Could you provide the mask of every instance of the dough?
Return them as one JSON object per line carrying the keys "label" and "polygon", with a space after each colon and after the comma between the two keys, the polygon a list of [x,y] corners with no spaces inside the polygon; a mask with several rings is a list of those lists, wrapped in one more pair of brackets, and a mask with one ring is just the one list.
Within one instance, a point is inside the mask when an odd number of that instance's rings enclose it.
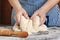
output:
{"label": "dough", "polygon": [[30,34],[32,34],[32,32],[36,32],[34,28],[33,27],[32,20],[29,19],[27,26],[27,32]]}
{"label": "dough", "polygon": [[48,29],[46,25],[42,24],[44,25],[39,26],[40,24],[40,20],[39,16],[36,16],[33,20],[29,19],[27,19],[23,16],[21,16],[20,25],[20,29],[16,28],[19,26],[15,25],[13,29],[16,31],[25,31],[29,33],[30,34],[32,34],[34,32],[35,33],[39,31],[47,31],[47,29]]}
{"label": "dough", "polygon": [[40,19],[37,15],[32,21],[33,21],[33,27],[37,33],[39,31]]}
{"label": "dough", "polygon": [[20,31],[22,30],[17,28],[20,26],[17,26],[16,22],[13,28],[14,31]]}
{"label": "dough", "polygon": [[21,16],[20,27],[22,31],[25,31],[29,33],[30,34],[32,33],[30,32],[35,32],[34,28],[33,30],[32,20],[31,19],[27,19],[23,16]]}
{"label": "dough", "polygon": [[42,24],[44,25],[38,26],[42,23],[40,23],[40,19],[39,16],[36,16],[33,20],[33,26],[35,30],[35,31],[39,32],[37,31],[47,31],[47,29],[48,29],[46,25]]}
{"label": "dough", "polygon": [[42,25],[39,27],[40,31],[48,31],[48,30],[47,26],[43,24],[44,25]]}
{"label": "dough", "polygon": [[21,16],[20,25],[21,30],[23,31],[27,31],[27,27],[28,21],[24,16]]}

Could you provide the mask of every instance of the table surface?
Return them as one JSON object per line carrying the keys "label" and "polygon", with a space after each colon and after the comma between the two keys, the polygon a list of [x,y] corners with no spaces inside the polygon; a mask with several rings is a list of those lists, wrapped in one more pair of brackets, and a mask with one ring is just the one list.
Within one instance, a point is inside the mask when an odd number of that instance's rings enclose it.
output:
{"label": "table surface", "polygon": [[[26,38],[15,37],[11,37],[10,35],[10,37],[6,36],[0,36],[0,40],[60,40],[60,27],[49,27],[47,33],[48,34],[43,34],[45,33],[41,34],[41,32],[35,33],[34,35],[34,33],[31,35],[30,35]],[[7,28],[12,28],[12,26],[3,26]],[[2,25],[1,27],[3,27]]]}

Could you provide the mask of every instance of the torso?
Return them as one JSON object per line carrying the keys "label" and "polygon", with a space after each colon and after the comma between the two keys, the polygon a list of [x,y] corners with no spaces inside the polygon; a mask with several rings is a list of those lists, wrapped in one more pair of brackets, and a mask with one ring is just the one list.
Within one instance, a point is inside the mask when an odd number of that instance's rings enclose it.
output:
{"label": "torso", "polygon": [[24,9],[26,10],[29,16],[33,14],[33,12],[40,8],[47,0],[19,0],[19,1]]}

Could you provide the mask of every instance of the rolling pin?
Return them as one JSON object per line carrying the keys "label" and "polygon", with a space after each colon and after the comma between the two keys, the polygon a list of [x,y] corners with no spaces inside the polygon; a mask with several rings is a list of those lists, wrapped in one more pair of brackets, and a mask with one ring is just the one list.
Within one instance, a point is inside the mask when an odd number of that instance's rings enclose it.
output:
{"label": "rolling pin", "polygon": [[14,36],[12,35],[19,37],[25,38],[29,35],[28,34],[27,32],[16,32],[11,29],[0,29],[0,36]]}

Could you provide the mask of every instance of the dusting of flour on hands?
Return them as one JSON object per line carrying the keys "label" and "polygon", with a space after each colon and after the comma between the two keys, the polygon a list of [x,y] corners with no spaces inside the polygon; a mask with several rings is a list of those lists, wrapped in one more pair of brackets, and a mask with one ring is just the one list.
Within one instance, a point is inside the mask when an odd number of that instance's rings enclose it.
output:
{"label": "dusting of flour on hands", "polygon": [[[47,31],[48,30],[47,26],[43,24],[44,25],[39,26],[40,24],[40,20],[39,16],[36,16],[33,20],[29,19],[27,19],[23,16],[21,16],[20,25],[20,30],[17,28],[17,25],[14,25],[13,29],[14,28],[15,30],[14,31],[24,31],[28,32],[28,34],[36,33],[40,31]],[[16,27],[15,29],[14,27],[16,26]]]}

